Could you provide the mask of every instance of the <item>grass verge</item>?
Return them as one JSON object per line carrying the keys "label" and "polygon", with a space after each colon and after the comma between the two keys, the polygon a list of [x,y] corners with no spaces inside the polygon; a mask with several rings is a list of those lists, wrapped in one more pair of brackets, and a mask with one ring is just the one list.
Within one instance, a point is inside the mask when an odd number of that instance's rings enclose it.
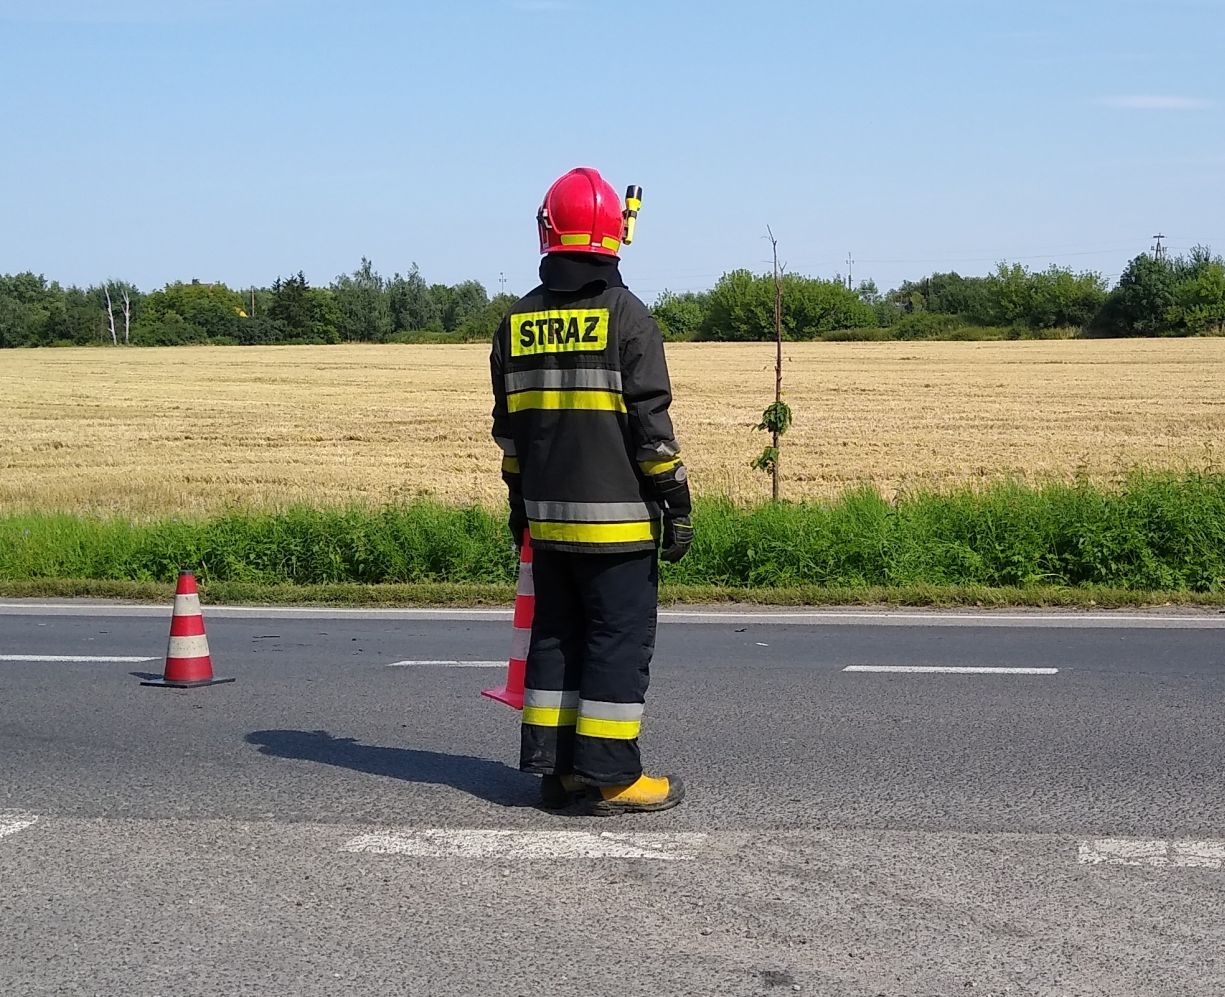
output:
{"label": "grass verge", "polygon": [[[697,539],[688,559],[663,573],[668,592],[688,601],[759,601],[788,604],[887,602],[914,604],[1128,604],[1225,596],[1225,473],[1135,474],[1118,490],[1084,483],[1035,486],[1004,484],[939,493],[918,492],[888,502],[872,489],[853,490],[830,502],[739,507],[725,501],[701,501],[696,512]],[[0,582],[10,594],[50,595],[57,585],[71,586],[73,595],[114,593],[120,583],[160,594],[182,567],[194,569],[214,600],[459,603],[505,601],[517,569],[502,516],[489,510],[416,503],[377,510],[299,508],[277,513],[232,513],[211,519],[138,521],[37,514],[0,515]]]}
{"label": "grass verge", "polygon": [[[1015,608],[1117,609],[1167,607],[1225,609],[1225,593],[1195,593],[1086,588],[1029,587],[885,587],[851,588],[806,587],[746,589],[712,586],[664,584],[660,603],[666,606],[814,607]],[[352,583],[325,585],[269,585],[217,582],[201,586],[202,602],[214,605],[359,607],[382,608],[443,607],[512,607],[514,585],[439,584],[367,585]],[[45,599],[92,599],[168,605],[174,596],[174,584],[166,583],[69,579],[45,579],[21,582],[0,581],[0,598]]]}

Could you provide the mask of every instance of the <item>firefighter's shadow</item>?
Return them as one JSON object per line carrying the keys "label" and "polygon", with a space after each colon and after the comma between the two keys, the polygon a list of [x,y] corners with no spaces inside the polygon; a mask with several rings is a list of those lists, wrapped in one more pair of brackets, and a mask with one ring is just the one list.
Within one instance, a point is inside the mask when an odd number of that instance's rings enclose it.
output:
{"label": "firefighter's shadow", "polygon": [[414,783],[444,785],[497,805],[508,807],[525,807],[535,805],[538,790],[534,779],[500,762],[472,756],[450,754],[404,747],[389,747],[361,744],[355,738],[335,736],[326,731],[278,730],[261,730],[245,735],[247,743],[257,746],[260,753],[268,756],[309,761]]}

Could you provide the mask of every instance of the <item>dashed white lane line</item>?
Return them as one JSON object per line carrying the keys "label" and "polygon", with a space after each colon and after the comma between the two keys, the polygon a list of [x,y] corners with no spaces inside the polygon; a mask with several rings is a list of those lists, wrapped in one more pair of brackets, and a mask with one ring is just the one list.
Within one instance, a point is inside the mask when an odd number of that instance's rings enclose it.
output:
{"label": "dashed white lane line", "polygon": [[35,824],[38,819],[35,815],[24,813],[0,813],[0,839],[19,832]]}
{"label": "dashed white lane line", "polygon": [[1057,675],[1059,668],[1031,667],[950,666],[869,665],[849,665],[844,668],[843,672],[860,673],[936,674],[989,675]]}
{"label": "dashed white lane line", "polygon": [[429,667],[475,668],[507,668],[507,661],[455,660],[403,660],[389,663],[385,667],[394,668],[405,668],[418,666]]}
{"label": "dashed white lane line", "polygon": [[704,833],[600,833],[580,831],[539,831],[434,829],[385,832],[359,835],[342,846],[345,852],[384,855],[404,855],[413,857],[515,860],[633,859],[663,861],[693,861],[707,837]]}
{"label": "dashed white lane line", "polygon": [[1225,866],[1225,840],[1179,841],[1132,839],[1096,839],[1080,842],[1078,860],[1080,864],[1189,868],[1220,869]]}
{"label": "dashed white lane line", "polygon": [[0,662],[61,663],[115,663],[130,664],[145,663],[157,659],[147,656],[114,656],[80,655],[13,654],[0,654]]}

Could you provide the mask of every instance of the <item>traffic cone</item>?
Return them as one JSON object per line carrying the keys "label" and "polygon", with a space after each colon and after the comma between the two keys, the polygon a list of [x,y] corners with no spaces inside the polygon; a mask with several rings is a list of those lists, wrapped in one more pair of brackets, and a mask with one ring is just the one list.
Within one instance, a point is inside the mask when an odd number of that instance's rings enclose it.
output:
{"label": "traffic cone", "polygon": [[175,688],[191,688],[233,682],[234,678],[218,678],[214,677],[194,573],[181,570],[176,591],[163,679],[142,680],[142,685]]}
{"label": "traffic cone", "polygon": [[520,566],[517,593],[514,612],[512,648],[509,660],[507,678],[503,686],[483,691],[482,695],[506,704],[517,710],[523,710],[526,662],[530,641],[535,602],[535,595],[533,575],[533,555],[529,532],[525,531],[520,553]]}

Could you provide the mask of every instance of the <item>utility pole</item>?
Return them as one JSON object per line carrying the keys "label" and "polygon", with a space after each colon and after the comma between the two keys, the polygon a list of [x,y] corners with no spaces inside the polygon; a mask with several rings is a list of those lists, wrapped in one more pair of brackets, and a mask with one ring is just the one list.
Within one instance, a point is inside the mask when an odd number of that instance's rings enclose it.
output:
{"label": "utility pole", "polygon": [[499,278],[501,291],[503,295],[506,293],[506,280],[504,272],[500,272]]}
{"label": "utility pole", "polygon": [[847,275],[847,286],[848,290],[853,290],[853,279],[852,275],[854,262],[851,251],[848,251],[847,264],[848,268]]}
{"label": "utility pole", "polygon": [[1162,242],[1166,237],[1162,234],[1158,234],[1153,237],[1155,241],[1154,252],[1154,259],[1158,262],[1164,261],[1166,257],[1166,249],[1162,246]]}

